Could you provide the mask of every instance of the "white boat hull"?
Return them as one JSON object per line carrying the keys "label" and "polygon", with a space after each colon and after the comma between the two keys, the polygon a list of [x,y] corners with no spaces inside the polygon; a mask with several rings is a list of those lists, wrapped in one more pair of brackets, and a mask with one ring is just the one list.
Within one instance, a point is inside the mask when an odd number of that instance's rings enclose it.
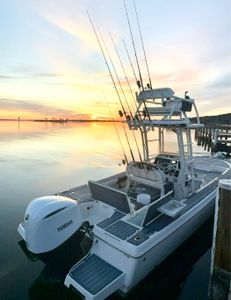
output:
{"label": "white boat hull", "polygon": [[182,224],[178,227],[166,237],[156,244],[148,251],[139,257],[133,257],[123,251],[119,250],[105,241],[96,237],[96,241],[90,253],[94,253],[125,273],[124,284],[119,290],[121,292],[125,294],[130,290],[152,271],[159,264],[178,247],[212,215],[214,211],[215,197],[215,192],[213,192],[202,201],[201,200],[199,211],[194,210],[187,220],[182,220]]}

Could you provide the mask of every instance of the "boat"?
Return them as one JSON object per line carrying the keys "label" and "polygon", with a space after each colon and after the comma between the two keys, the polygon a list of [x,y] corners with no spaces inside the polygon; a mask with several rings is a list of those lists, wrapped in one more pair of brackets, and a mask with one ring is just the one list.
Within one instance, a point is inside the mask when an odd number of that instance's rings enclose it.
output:
{"label": "boat", "polygon": [[[124,171],[98,181],[89,180],[87,184],[70,189],[53,195],[41,197],[31,201],[26,210],[23,222],[19,224],[18,231],[30,252],[39,255],[53,253],[80,231],[85,233],[91,240],[91,245],[88,252],[70,268],[66,275],[64,283],[66,287],[71,288],[87,300],[95,300],[104,299],[115,292],[125,295],[138,284],[201,226],[214,212],[215,199],[219,180],[231,177],[231,163],[227,160],[209,156],[193,154],[192,139],[192,131],[203,126],[201,123],[195,101],[186,94],[182,97],[176,96],[174,91],[170,88],[161,88],[155,89],[150,86],[139,90],[135,95],[137,107],[133,117],[125,115],[128,128],[132,131],[140,132],[142,150],[142,155],[139,160],[135,160],[131,152],[132,159],[128,160],[126,154],[124,161]],[[167,147],[170,131],[176,140],[177,148],[175,152],[169,151]],[[196,116],[194,124],[189,116],[194,111]],[[158,149],[157,153],[152,153],[153,149]]]}

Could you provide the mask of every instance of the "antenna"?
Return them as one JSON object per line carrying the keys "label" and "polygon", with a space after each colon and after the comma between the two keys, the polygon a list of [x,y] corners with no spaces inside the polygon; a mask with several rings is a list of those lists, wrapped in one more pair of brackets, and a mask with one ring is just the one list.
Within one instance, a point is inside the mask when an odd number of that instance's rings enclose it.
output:
{"label": "antenna", "polygon": [[144,55],[146,67],[149,80],[149,85],[150,89],[152,89],[152,85],[150,73],[147,59],[146,52],[144,47],[144,43],[142,34],[141,30],[140,23],[137,11],[135,0],[133,0],[133,5],[135,10],[136,16],[139,32],[139,34],[141,42]]}

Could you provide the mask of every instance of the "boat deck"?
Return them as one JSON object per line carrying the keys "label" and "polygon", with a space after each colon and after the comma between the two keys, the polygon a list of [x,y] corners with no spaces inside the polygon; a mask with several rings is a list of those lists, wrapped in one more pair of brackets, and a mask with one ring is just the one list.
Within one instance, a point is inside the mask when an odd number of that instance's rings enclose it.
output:
{"label": "boat deck", "polygon": [[[177,214],[173,216],[167,215],[160,211],[159,208],[170,201],[172,197],[171,193],[166,195],[159,200],[155,201],[149,205],[142,226],[137,226],[125,218],[127,214],[114,205],[115,211],[112,216],[98,223],[97,226],[104,230],[111,235],[117,238],[128,242],[136,246],[140,245],[145,241],[153,234],[161,230],[179,218],[207,196],[216,190],[219,179],[231,178],[231,169],[223,175],[219,172],[207,170],[195,169],[196,179],[196,192],[184,200],[183,201],[183,206]],[[117,189],[111,192],[115,193],[118,190],[118,202],[122,193],[124,198],[125,193],[119,183],[126,175],[124,172],[99,181],[95,184],[100,186],[105,185],[105,193],[104,198],[110,199],[110,192],[111,186]],[[93,201],[98,198],[92,196],[90,188],[88,185],[83,185],[60,193],[60,195],[66,196],[79,201]],[[140,205],[139,209],[143,209],[144,205]],[[107,199],[106,203],[109,204]],[[203,186],[201,185],[203,180]],[[127,199],[123,199],[124,202]]]}
{"label": "boat deck", "polygon": [[[156,207],[160,204],[157,204],[155,208],[155,203],[151,206],[150,213],[146,215],[146,221],[144,221],[144,227],[139,231],[136,226],[127,223],[121,220],[123,218],[123,214],[119,215],[117,213],[117,218],[115,219],[114,215],[110,218],[103,222],[107,221],[107,226],[103,227],[105,230],[121,240],[126,240],[130,243],[136,246],[140,245],[145,241],[155,232],[157,232],[163,229],[182,215],[188,210],[198,203],[212,192],[215,191],[218,185],[218,180],[221,179],[231,178],[231,169],[224,175],[220,175],[217,179],[212,182],[206,187],[198,192],[189,197],[184,203],[186,204],[185,208],[174,218],[157,211]],[[170,201],[167,198],[165,202]],[[99,223],[96,225],[101,227]]]}
{"label": "boat deck", "polygon": [[[71,199],[79,201],[89,201],[93,200],[91,194],[90,188],[89,188],[88,184],[84,184],[86,185],[83,185],[66,190],[62,192],[58,193],[58,195],[60,195],[71,198]],[[119,182],[119,179],[124,177],[125,176],[125,172],[123,172],[118,174],[117,174],[103,179],[96,182],[101,183],[103,184],[106,183],[113,181]]]}
{"label": "boat deck", "polygon": [[[88,201],[93,200],[91,194],[90,188],[89,188],[88,184],[87,184],[69,189],[59,193],[57,194],[60,195],[65,196],[78,201],[78,200],[83,201]],[[196,168],[194,168],[195,176],[195,186],[196,190],[200,188],[202,181],[204,181],[204,185],[205,184],[220,176],[221,172],[211,171],[207,171]],[[122,188],[121,187],[121,183],[125,178],[126,180],[126,174],[125,172],[121,172],[121,173],[102,179],[96,182],[98,183],[105,184],[113,187],[119,190],[124,189]],[[133,202],[133,199],[131,199],[131,202]],[[202,161],[203,163],[203,159],[202,157]],[[141,206],[137,207],[140,208]],[[197,157],[194,158],[197,159]]]}

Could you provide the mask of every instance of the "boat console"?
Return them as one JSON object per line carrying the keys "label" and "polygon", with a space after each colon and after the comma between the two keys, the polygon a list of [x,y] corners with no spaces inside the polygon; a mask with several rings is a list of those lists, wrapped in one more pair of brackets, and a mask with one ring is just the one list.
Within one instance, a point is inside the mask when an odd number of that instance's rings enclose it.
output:
{"label": "boat console", "polygon": [[155,158],[154,165],[155,166],[156,166],[165,174],[173,175],[177,177],[178,177],[181,166],[180,163],[180,157],[173,154],[165,154],[163,155],[159,155]]}

